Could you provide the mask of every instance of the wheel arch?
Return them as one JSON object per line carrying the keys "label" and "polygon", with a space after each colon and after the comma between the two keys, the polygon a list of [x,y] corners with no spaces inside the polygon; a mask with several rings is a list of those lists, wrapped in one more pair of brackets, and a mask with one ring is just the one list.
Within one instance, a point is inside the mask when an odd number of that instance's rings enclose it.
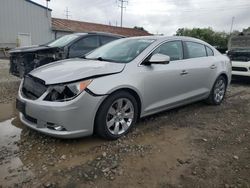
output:
{"label": "wheel arch", "polygon": [[94,118],[94,127],[93,132],[96,133],[96,121],[97,115],[100,109],[100,108],[105,101],[107,100],[108,96],[110,96],[118,92],[124,91],[127,92],[132,95],[135,99],[137,103],[138,111],[138,118],[136,119],[139,119],[141,114],[142,102],[140,97],[138,93],[134,90],[130,88],[126,87],[124,88],[120,88],[113,91],[109,93],[107,97],[99,104],[101,105],[99,105]]}
{"label": "wheel arch", "polygon": [[140,118],[141,112],[142,102],[140,97],[138,93],[134,90],[130,88],[123,88],[119,89],[111,93],[112,94],[116,92],[125,91],[129,93],[134,97],[135,97],[136,101],[137,101],[138,113],[138,118]]}
{"label": "wheel arch", "polygon": [[229,83],[229,79],[226,73],[225,74],[224,72],[220,74],[217,78],[221,76],[225,78],[226,82],[226,85],[227,87]]}
{"label": "wheel arch", "polygon": [[[107,97],[114,94],[118,92],[124,91],[129,93],[134,97],[135,97],[137,103],[138,109],[138,117],[140,117],[142,108],[142,101],[140,95],[133,89],[128,87],[124,87],[122,88],[118,88],[110,92],[109,93]],[[101,106],[105,101],[108,98],[105,98],[100,104],[97,111],[98,113],[98,111]]]}

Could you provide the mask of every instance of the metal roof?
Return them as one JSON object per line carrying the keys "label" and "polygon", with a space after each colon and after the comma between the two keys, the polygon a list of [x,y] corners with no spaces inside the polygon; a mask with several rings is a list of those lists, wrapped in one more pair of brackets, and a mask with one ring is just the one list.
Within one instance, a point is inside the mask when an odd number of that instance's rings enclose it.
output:
{"label": "metal roof", "polygon": [[63,19],[57,18],[52,18],[52,30],[57,31],[76,32],[87,32],[85,33],[94,32],[102,32],[116,34],[126,36],[142,36],[151,35],[151,34],[144,30],[133,28],[120,27],[102,24],[93,23],[87,22],[78,21],[74,20]]}
{"label": "metal roof", "polygon": [[40,7],[50,11],[52,11],[52,9],[46,7],[37,3],[30,0],[24,0],[26,1]]}

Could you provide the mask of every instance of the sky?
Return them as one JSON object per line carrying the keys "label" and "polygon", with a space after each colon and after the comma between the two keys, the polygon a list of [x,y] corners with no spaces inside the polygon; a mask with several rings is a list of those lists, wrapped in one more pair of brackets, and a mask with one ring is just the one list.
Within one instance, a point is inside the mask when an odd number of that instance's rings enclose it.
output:
{"label": "sky", "polygon": [[[132,27],[137,26],[142,27],[153,34],[173,35],[178,28],[190,28],[197,27],[204,28],[211,27],[217,31],[221,31],[230,32],[231,24],[233,19],[233,30],[240,30],[250,27],[250,0],[128,0],[124,4],[125,7],[123,17],[123,27]],[[119,8],[120,2],[119,0],[50,0],[49,6],[52,10],[52,17],[62,18],[66,18],[66,6],[69,11],[69,19],[103,24],[120,25],[120,15],[121,9]],[[46,5],[46,0],[32,0],[40,4]]]}

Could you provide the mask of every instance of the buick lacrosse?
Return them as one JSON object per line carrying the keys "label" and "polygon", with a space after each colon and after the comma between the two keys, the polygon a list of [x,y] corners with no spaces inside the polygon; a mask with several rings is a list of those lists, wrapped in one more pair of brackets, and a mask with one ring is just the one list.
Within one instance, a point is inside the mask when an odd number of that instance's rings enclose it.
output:
{"label": "buick lacrosse", "polygon": [[16,103],[17,108],[20,112],[20,119],[24,124],[33,129],[48,135],[64,138],[72,138],[86,136],[95,133],[106,139],[116,139],[127,133],[135,124],[138,118],[204,99],[211,104],[218,105],[222,102],[231,79],[231,62],[226,56],[222,55],[212,46],[200,40],[187,37],[172,37],[146,36],[120,39],[105,45],[95,50],[84,57],[80,58],[64,60],[43,66],[29,73],[21,82]]}

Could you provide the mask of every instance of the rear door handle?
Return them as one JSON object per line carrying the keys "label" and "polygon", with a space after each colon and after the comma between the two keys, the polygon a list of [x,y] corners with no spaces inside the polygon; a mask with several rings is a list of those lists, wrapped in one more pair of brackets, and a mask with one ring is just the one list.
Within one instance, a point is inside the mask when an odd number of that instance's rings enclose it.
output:
{"label": "rear door handle", "polygon": [[189,72],[185,70],[181,70],[183,71],[179,74],[182,75],[187,75],[188,73]]}
{"label": "rear door handle", "polygon": [[215,69],[217,66],[214,64],[210,66],[211,69]]}

